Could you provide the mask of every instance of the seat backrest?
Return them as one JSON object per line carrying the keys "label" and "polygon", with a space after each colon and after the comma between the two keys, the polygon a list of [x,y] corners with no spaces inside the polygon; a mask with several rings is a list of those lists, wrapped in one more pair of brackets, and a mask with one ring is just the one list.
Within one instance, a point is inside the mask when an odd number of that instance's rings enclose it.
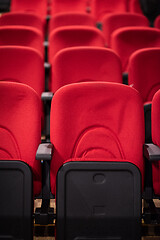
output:
{"label": "seat backrest", "polygon": [[114,0],[92,0],[91,9],[92,9],[91,11],[92,15],[97,19],[95,20],[101,21],[105,14],[116,12],[127,12],[127,0],[118,0],[120,1]]}
{"label": "seat backrest", "polygon": [[0,160],[21,160],[27,163],[31,168],[33,172],[34,190],[34,194],[39,194],[41,189],[41,182],[40,184],[41,176],[41,169],[40,162],[35,160],[36,151],[39,144],[41,140],[41,102],[39,97],[33,89],[26,85],[18,83],[8,82],[0,82],[0,111],[1,115],[0,120],[0,139],[4,139],[0,143]]}
{"label": "seat backrest", "polygon": [[20,0],[11,0],[11,8],[10,6],[11,12],[16,12],[21,11],[35,13],[42,17],[44,19],[46,17],[47,13],[47,0],[22,0],[24,1]]}
{"label": "seat backrest", "polygon": [[39,52],[34,49],[26,47],[10,46],[0,46],[0,57],[1,55],[0,62],[1,67],[0,74],[0,81],[9,81],[23,83],[28,85],[34,89],[41,98],[41,94],[44,90],[44,82],[45,76],[44,72],[43,59]]}
{"label": "seat backrest", "polygon": [[122,70],[124,71],[128,71],[128,62],[129,58],[134,51],[144,48],[156,47],[160,47],[160,30],[147,27],[126,27],[115,30],[112,34],[111,37],[111,47],[119,56],[121,60],[122,64]]}
{"label": "seat backrest", "polygon": [[[159,146],[160,148],[160,139],[159,128],[160,110],[160,90],[158,90],[155,94],[152,101],[152,110],[151,108],[152,116],[152,128],[151,126],[152,132],[152,139],[153,143]],[[156,195],[160,195],[160,182],[159,178],[160,166],[160,162],[158,161],[156,161],[152,163],[152,174],[153,186],[154,192]]]}
{"label": "seat backrest", "polygon": [[144,103],[147,102],[152,101],[153,96],[160,87],[160,77],[159,79],[160,73],[160,69],[159,65],[160,59],[160,48],[146,48],[148,49],[144,49],[138,50],[132,54],[129,60],[129,76],[128,81],[129,85],[130,85],[139,91],[142,97]]}
{"label": "seat backrest", "polygon": [[158,16],[157,16],[154,22],[154,27],[160,29],[160,15]]}
{"label": "seat backrest", "polygon": [[41,18],[37,15],[33,13],[25,12],[10,12],[3,14],[0,18],[0,26],[5,26],[14,25],[34,27],[39,30],[40,30],[41,33],[44,33],[44,23]]}
{"label": "seat backrest", "polygon": [[59,88],[67,84],[86,81],[96,81],[115,82],[122,83],[122,72],[120,59],[118,57],[112,50],[99,47],[74,47],[68,48],[62,50],[58,52],[53,60],[52,65],[52,74],[51,72],[52,78],[50,90],[54,92]]}
{"label": "seat backrest", "polygon": [[36,29],[32,27],[22,26],[7,26],[3,27],[0,27],[0,46],[23,46],[30,47],[39,51],[40,54],[44,57],[44,56],[43,37],[39,30]]}
{"label": "seat backrest", "polygon": [[123,27],[136,26],[149,26],[149,22],[147,18],[144,16],[139,14],[133,13],[113,13],[105,15],[103,19],[102,18],[103,33],[106,40],[107,47],[108,46],[110,46],[110,39],[112,32],[119,28]]}
{"label": "seat backrest", "polygon": [[143,14],[140,2],[140,0],[129,0],[128,3],[128,11],[132,13],[136,13]]}
{"label": "seat backrest", "polygon": [[49,37],[49,62],[53,61],[52,60],[52,59],[58,51],[64,48],[70,47],[85,46],[95,46],[104,47],[105,45],[105,41],[103,36],[101,32],[97,29],[93,27],[87,26],[69,26],[65,27],[60,27],[53,31],[51,33]]}
{"label": "seat backrest", "polygon": [[52,4],[51,15],[53,16],[58,13],[63,12],[84,12],[84,14],[87,10],[87,1],[85,0],[52,0]]}
{"label": "seat backrest", "polygon": [[142,152],[144,140],[144,119],[143,104],[139,94],[136,90],[122,84],[114,83],[94,82],[86,83],[79,83],[67,85],[59,89],[54,95],[51,106],[50,131],[51,141],[54,146],[54,151],[53,158],[51,162],[51,188],[53,193],[54,191],[57,171],[64,162],[72,158],[81,158],[85,161],[86,158],[90,158],[94,159],[98,158],[105,159],[112,159],[116,161],[116,158],[126,161],[126,159],[136,165],[140,169],[143,179],[143,156]]}
{"label": "seat backrest", "polygon": [[59,13],[55,15],[52,17],[51,18],[49,22],[49,32],[50,32],[56,28],[59,27],[73,25],[83,25],[94,26],[96,25],[95,21],[92,17],[92,16],[86,13],[76,12],[68,12],[66,13]]}

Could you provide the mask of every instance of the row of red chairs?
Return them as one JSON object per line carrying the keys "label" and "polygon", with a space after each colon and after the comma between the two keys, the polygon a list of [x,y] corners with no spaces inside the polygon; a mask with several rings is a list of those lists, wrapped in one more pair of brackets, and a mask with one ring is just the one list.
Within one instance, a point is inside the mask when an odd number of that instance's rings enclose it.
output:
{"label": "row of red chairs", "polygon": [[[40,145],[37,155],[37,159],[50,162],[50,181],[52,195],[56,193],[57,209],[57,239],[90,238],[94,236],[101,238],[123,236],[124,239],[140,239],[141,213],[141,193],[149,190],[146,184],[148,176],[144,167],[144,156],[152,161],[152,177],[150,185],[155,197],[160,195],[159,168],[158,156],[160,143],[158,131],[159,127],[159,114],[160,90],[154,95],[152,102],[152,138],[155,145],[144,145],[144,115],[142,99],[135,89],[118,83],[92,82],[69,84],[59,89],[53,97],[51,108],[50,129],[51,143]],[[1,171],[0,177],[1,181],[1,199],[0,210],[1,236],[11,236],[17,239],[32,239],[32,174],[33,176],[33,193],[38,196],[41,192],[41,184],[45,189],[44,172],[41,177],[41,162],[34,159],[40,141],[41,133],[41,106],[40,99],[35,91],[30,87],[20,83],[0,82],[0,112],[3,112],[0,121],[1,148],[0,153],[2,161],[0,161]],[[46,212],[35,212],[35,214],[42,225],[46,219]],[[53,221],[54,214],[50,210],[47,216],[47,221]],[[44,199],[49,201],[50,193],[46,196],[46,192],[42,191]],[[11,223],[11,228],[6,227],[5,216],[7,220],[7,226]],[[8,201],[8,196],[13,201]],[[154,156],[154,148],[157,148]]]}
{"label": "row of red chairs", "polygon": [[[129,0],[131,1],[122,0],[117,3],[117,1],[94,0],[78,0],[74,1],[52,0],[51,2],[47,2],[46,0],[37,1],[39,0],[30,1],[26,0],[21,1],[19,0],[12,0],[11,3],[11,11],[19,11],[34,12],[41,16],[43,19],[49,12],[52,16],[53,15],[60,12],[69,12],[73,11],[82,12],[91,12],[93,16],[95,16],[96,19],[100,20],[104,14],[111,12],[134,12],[141,13],[142,15],[142,11],[138,0]],[[51,10],[48,9],[51,8]]]}

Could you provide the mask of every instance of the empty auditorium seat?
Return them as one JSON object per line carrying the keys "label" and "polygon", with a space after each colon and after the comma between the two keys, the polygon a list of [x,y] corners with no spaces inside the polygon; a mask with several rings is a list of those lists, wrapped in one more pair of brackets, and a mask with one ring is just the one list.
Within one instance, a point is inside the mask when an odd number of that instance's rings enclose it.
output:
{"label": "empty auditorium seat", "polygon": [[128,61],[131,54],[135,51],[139,49],[145,48],[156,47],[160,47],[160,30],[147,27],[125,27],[116,30],[112,33],[111,38],[111,47],[119,56],[121,60],[122,64],[122,68],[123,72],[128,71]]}
{"label": "empty auditorium seat", "polygon": [[149,26],[149,22],[147,18],[144,16],[139,14],[133,13],[112,13],[110,14],[106,14],[102,20],[102,27],[104,36],[106,40],[107,46],[110,46],[110,39],[112,32],[119,28],[123,27],[136,26]]}
{"label": "empty auditorium seat", "polygon": [[95,17],[97,21],[101,21],[105,14],[117,12],[127,12],[127,5],[128,1],[126,0],[122,0],[118,1],[114,0],[110,1],[102,0],[92,0],[91,8],[92,10],[91,12],[94,17]]}
{"label": "empty auditorium seat", "polygon": [[51,18],[49,22],[49,32],[50,32],[56,28],[59,27],[71,25],[82,25],[95,26],[96,24],[94,19],[90,15],[86,13],[74,12],[69,12],[65,13],[59,13],[55,15],[52,17]]}
{"label": "empty auditorium seat", "polygon": [[0,26],[5,26],[14,25],[35,27],[36,29],[40,30],[40,32],[44,34],[45,28],[44,23],[41,18],[37,15],[33,13],[25,12],[11,12],[3,14],[0,18]]}
{"label": "empty auditorium seat", "polygon": [[34,13],[38,14],[45,22],[46,15],[47,17],[47,1],[45,0],[22,0],[24,1],[20,0],[11,0],[11,4],[10,11],[13,12],[19,12],[17,11],[23,12],[21,11]]}
{"label": "empty auditorium seat", "polygon": [[[40,194],[41,190],[41,168],[40,161],[36,161],[35,158],[37,148],[41,140],[41,102],[39,97],[33,89],[26,85],[18,83],[8,82],[4,82],[0,81],[0,134],[1,138],[0,145],[0,189],[1,193],[0,210],[0,223],[1,225],[0,238],[5,239],[33,239],[32,232],[33,196]],[[31,182],[33,177],[33,183]]]}
{"label": "empty auditorium seat", "polygon": [[143,156],[144,130],[143,105],[139,93],[132,88],[121,84],[98,82],[87,83],[68,84],[59,89],[53,97],[51,108],[51,142],[53,145],[53,157],[51,161],[51,170],[50,174],[51,182],[51,191],[55,194],[56,175],[57,177],[57,192],[56,196],[57,200],[57,239],[89,239],[93,238],[100,239],[115,238],[122,239],[140,239],[141,191],[141,177],[143,183]]}
{"label": "empty auditorium seat", "polygon": [[51,78],[52,80],[50,84],[50,91],[54,92],[61,87],[65,85],[78,82],[89,81],[98,81],[113,82],[122,83],[122,72],[120,59],[118,57],[112,50],[99,47],[70,47],[72,48],[67,48],[60,51],[56,54],[52,62]]}
{"label": "empty auditorium seat", "polygon": [[85,0],[52,0],[52,4],[51,15],[53,16],[58,13],[63,12],[85,12],[83,13],[87,12],[87,1]]}
{"label": "empty auditorium seat", "polygon": [[128,3],[128,11],[132,13],[136,13],[143,14],[141,6],[140,0],[129,0]]}
{"label": "empty auditorium seat", "polygon": [[160,81],[159,77],[160,73],[159,63],[160,59],[160,48],[146,48],[148,49],[144,49],[138,50],[132,54],[129,60],[129,76],[128,81],[129,85],[133,87],[139,91],[143,100],[144,104],[145,113],[146,127],[146,142],[152,142],[151,137],[151,105],[152,99],[157,90],[160,89]]}
{"label": "empty auditorium seat", "polygon": [[60,50],[64,48],[78,46],[97,46],[104,47],[105,45],[105,41],[103,36],[101,32],[97,29],[93,27],[87,26],[69,26],[65,27],[60,27],[53,31],[51,33],[49,37],[49,62],[51,62],[56,53]]}
{"label": "empty auditorium seat", "polygon": [[22,26],[7,26],[3,27],[0,27],[0,46],[21,46],[25,46],[30,47],[39,51],[39,52],[44,58],[44,56],[43,37],[39,30],[36,29],[32,27]]}

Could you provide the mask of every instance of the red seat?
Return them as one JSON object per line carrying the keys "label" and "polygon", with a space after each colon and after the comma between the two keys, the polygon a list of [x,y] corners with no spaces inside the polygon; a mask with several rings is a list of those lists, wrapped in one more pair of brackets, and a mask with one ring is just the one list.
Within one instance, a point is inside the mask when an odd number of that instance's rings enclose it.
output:
{"label": "red seat", "polygon": [[130,85],[139,91],[142,97],[144,103],[151,102],[154,95],[159,88],[160,90],[160,77],[159,79],[160,73],[159,63],[160,61],[160,48],[146,48],[148,49],[144,49],[138,50],[132,54],[129,60],[129,76],[128,81],[129,85]]}
{"label": "red seat", "polygon": [[63,12],[81,12],[85,13],[87,10],[87,1],[85,0],[67,0],[69,1],[65,0],[52,0],[52,5],[51,14],[52,16],[58,13]]}
{"label": "red seat", "polygon": [[4,140],[0,142],[0,160],[17,160],[22,161],[28,164],[31,168],[33,175],[33,185],[34,195],[40,194],[41,188],[41,166],[40,161],[35,160],[36,151],[41,140],[41,102],[39,97],[37,93],[33,89],[26,85],[18,83],[4,82],[0,82],[0,110],[1,114],[0,121],[0,138]]}
{"label": "red seat", "polygon": [[63,164],[66,160],[77,161],[75,160],[84,161],[89,158],[96,160],[97,158],[103,159],[103,161],[128,161],[136,165],[140,170],[143,178],[143,152],[144,134],[144,117],[142,101],[138,92],[127,86],[115,83],[94,82],[90,83],[83,83],[71,84],[59,89],[54,95],[51,106],[50,130],[51,142],[54,147],[54,152],[51,164],[51,189],[52,193],[55,193],[55,188],[57,171]]}
{"label": "red seat", "polygon": [[112,33],[111,38],[111,47],[119,56],[121,60],[122,64],[122,68],[123,72],[128,71],[128,64],[129,58],[133,52],[139,49],[145,48],[156,47],[160,47],[160,30],[144,27],[125,27],[116,30]]}
{"label": "red seat", "polygon": [[112,32],[119,28],[123,27],[136,26],[149,26],[149,22],[147,18],[144,16],[139,14],[131,13],[112,13],[110,14],[106,14],[102,20],[102,26],[104,37],[105,37],[107,46],[110,46],[110,39]]}
{"label": "red seat", "polygon": [[[158,91],[157,91],[153,98],[152,103],[152,139],[153,143],[159,146],[160,148],[160,142],[159,125],[160,107],[160,90]],[[156,195],[160,195],[160,176],[159,171],[160,167],[160,163],[159,161],[156,161],[152,162],[152,172],[153,186],[154,192]]]}
{"label": "red seat", "polygon": [[103,36],[101,32],[97,29],[93,27],[87,26],[69,26],[65,27],[60,27],[53,31],[51,33],[49,37],[49,62],[51,62],[56,53],[60,50],[64,48],[78,46],[97,46],[104,47],[105,45],[104,37]]}
{"label": "red seat", "polygon": [[36,29],[32,27],[18,26],[7,26],[3,27],[0,27],[0,46],[21,46],[30,47],[39,51],[40,55],[44,57],[44,56],[43,37],[39,30]]}
{"label": "red seat", "polygon": [[34,27],[39,30],[40,30],[40,32],[44,34],[45,28],[44,23],[41,18],[37,15],[33,13],[25,12],[10,12],[3,14],[0,18],[0,26],[5,26],[14,25],[25,26]]}
{"label": "red seat", "polygon": [[140,0],[129,0],[128,3],[128,11],[132,13],[136,13],[143,14],[140,3]]}
{"label": "red seat", "polygon": [[0,74],[0,81],[9,81],[22,83],[28,85],[34,89],[41,98],[41,94],[44,90],[44,72],[43,59],[39,53],[39,52],[34,49],[28,47],[8,46],[0,46],[0,56],[1,54],[0,63],[1,67]]}
{"label": "red seat", "polygon": [[120,60],[117,56],[112,50],[99,47],[70,47],[72,48],[67,48],[60,51],[56,54],[52,62],[51,78],[52,80],[50,84],[50,88],[52,92],[54,92],[61,87],[68,84],[85,81],[98,81],[113,82],[122,83],[122,75],[121,64]]}
{"label": "red seat", "polygon": [[68,12],[66,13],[59,13],[55,15],[50,19],[49,24],[49,32],[50,32],[56,28],[59,27],[71,25],[82,25],[95,26],[96,24],[94,20],[90,15],[86,13],[74,12]]}
{"label": "red seat", "polygon": [[100,0],[92,0],[91,9],[92,9],[91,11],[92,15],[97,19],[95,20],[101,21],[105,14],[117,12],[127,12],[127,7],[128,1],[126,0],[121,0],[117,1],[117,0],[112,1]]}
{"label": "red seat", "polygon": [[42,18],[44,21],[47,14],[47,0],[22,0],[24,1],[20,0],[11,0],[11,12],[19,12],[17,11],[23,12],[21,11],[35,13],[42,17]]}

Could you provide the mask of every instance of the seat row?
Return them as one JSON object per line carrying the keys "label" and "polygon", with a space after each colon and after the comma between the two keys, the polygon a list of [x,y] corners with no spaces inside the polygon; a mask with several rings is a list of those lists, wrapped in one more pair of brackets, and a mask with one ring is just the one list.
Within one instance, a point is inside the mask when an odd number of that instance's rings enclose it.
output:
{"label": "seat row", "polygon": [[[107,238],[140,239],[141,235],[140,229],[141,225],[141,204],[142,196],[147,201],[160,196],[159,165],[159,148],[160,144],[159,135],[159,114],[160,90],[155,94],[152,101],[152,137],[153,143],[145,145],[144,126],[144,114],[142,98],[134,88],[117,83],[97,82],[74,83],[60,88],[53,97],[51,105],[50,127],[50,142],[39,145],[41,141],[41,103],[36,91],[24,84],[1,81],[0,86],[0,134],[1,138],[0,155],[1,202],[0,209],[1,236],[11,237],[17,239],[32,239],[33,196],[41,195],[43,205],[34,214],[36,223],[42,224],[50,224],[56,218],[57,239],[94,238]],[[56,216],[48,203],[52,194],[56,196]],[[151,175],[145,174],[151,171]],[[145,218],[145,211],[143,217]]]}

